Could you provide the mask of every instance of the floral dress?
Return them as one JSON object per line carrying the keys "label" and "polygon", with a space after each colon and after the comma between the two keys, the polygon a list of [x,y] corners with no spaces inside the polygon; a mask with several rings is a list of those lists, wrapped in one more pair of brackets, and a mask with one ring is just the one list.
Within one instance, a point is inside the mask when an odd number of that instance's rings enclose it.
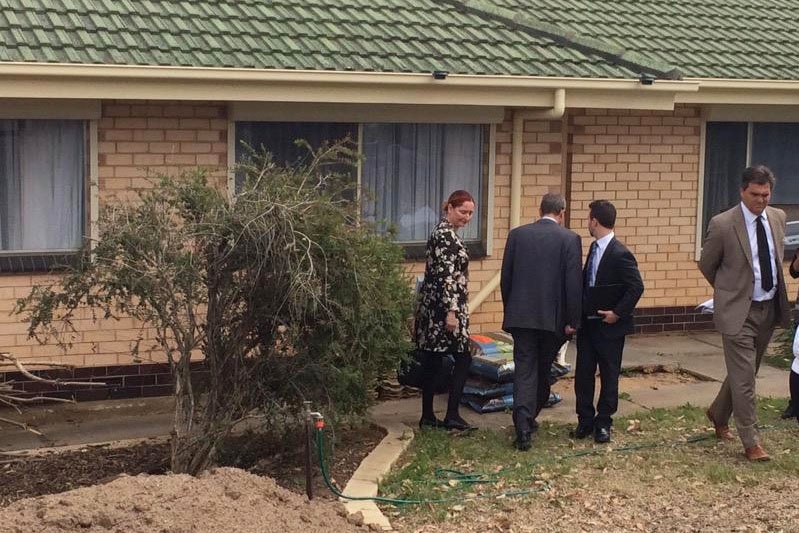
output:
{"label": "floral dress", "polygon": [[[427,351],[453,353],[468,352],[469,348],[468,277],[468,254],[465,246],[449,222],[442,220],[434,230],[427,242],[425,275],[418,297],[415,332],[417,348]],[[446,330],[446,317],[449,311],[455,311],[459,325],[453,333]]]}

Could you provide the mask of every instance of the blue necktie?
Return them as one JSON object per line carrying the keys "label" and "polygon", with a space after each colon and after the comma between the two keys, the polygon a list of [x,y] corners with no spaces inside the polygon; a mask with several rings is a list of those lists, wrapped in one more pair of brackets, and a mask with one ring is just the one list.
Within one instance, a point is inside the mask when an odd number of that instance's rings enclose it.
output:
{"label": "blue necktie", "polygon": [[597,260],[597,252],[598,246],[597,241],[593,241],[590,247],[588,260],[586,272],[586,286],[594,286],[595,282],[594,275],[595,268]]}

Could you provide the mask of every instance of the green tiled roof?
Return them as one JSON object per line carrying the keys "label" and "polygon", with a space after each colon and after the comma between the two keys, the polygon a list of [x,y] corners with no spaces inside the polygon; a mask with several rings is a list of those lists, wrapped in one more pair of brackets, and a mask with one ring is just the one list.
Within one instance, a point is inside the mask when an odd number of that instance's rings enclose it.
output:
{"label": "green tiled roof", "polygon": [[563,31],[601,40],[611,46],[618,46],[637,53],[649,59],[678,67],[685,77],[788,80],[799,80],[799,0],[495,0],[489,0],[494,5],[533,16],[543,24],[553,25]]}
{"label": "green tiled roof", "polygon": [[151,65],[396,72],[428,72],[441,69],[452,73],[613,78],[632,78],[648,71],[662,77],[698,77],[756,79],[799,79],[796,67],[799,62],[799,0],[1,0],[0,5],[0,62],[72,63],[126,65]]}
{"label": "green tiled roof", "polygon": [[428,0],[3,0],[0,12],[0,62],[73,63],[127,65],[153,65],[396,72],[429,72],[442,69],[452,73],[617,78],[632,78],[650,67],[574,46],[542,33],[535,33],[444,1]]}

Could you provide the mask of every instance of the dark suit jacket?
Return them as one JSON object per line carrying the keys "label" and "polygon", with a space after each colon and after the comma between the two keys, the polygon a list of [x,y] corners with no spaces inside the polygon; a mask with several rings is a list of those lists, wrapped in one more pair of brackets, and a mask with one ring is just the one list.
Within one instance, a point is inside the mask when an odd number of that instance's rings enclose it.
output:
{"label": "dark suit jacket", "polygon": [[549,219],[542,219],[536,222],[515,228],[509,234],[502,265],[501,288],[504,310],[503,330],[509,331],[515,328],[538,329],[555,333],[565,339],[564,329],[567,324],[577,328],[580,322],[582,302],[581,243],[580,236]]}
{"label": "dark suit jacket", "polygon": [[[595,285],[601,285],[620,284],[626,287],[620,300],[612,310],[619,316],[619,320],[614,324],[610,325],[599,320],[601,333],[607,338],[618,338],[634,332],[633,311],[644,290],[642,279],[635,258],[622,242],[613,237],[608,245],[597,268]],[[583,275],[585,280],[588,257],[583,270]]]}

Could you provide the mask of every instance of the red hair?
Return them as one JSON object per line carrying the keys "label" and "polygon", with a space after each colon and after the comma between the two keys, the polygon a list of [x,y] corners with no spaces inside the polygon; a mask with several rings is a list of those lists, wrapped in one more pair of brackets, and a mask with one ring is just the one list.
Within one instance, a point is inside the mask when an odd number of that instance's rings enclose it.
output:
{"label": "red hair", "polygon": [[460,207],[462,205],[466,202],[470,202],[475,203],[474,199],[471,194],[467,191],[463,190],[455,190],[449,197],[447,201],[442,204],[442,211],[446,212],[448,206],[452,206],[454,208]]}

